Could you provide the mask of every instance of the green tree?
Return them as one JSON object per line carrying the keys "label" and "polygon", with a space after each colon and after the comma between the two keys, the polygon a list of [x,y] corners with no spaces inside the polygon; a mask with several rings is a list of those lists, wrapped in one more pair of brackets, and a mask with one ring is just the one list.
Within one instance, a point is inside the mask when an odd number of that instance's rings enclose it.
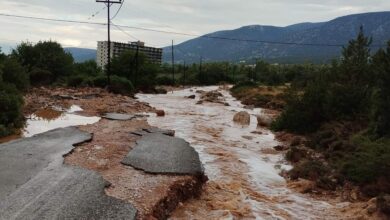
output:
{"label": "green tree", "polygon": [[[23,43],[19,45],[16,49],[12,51],[11,57],[12,57],[19,61],[23,66],[27,68],[28,72],[40,70],[37,72],[47,71],[51,73],[53,81],[62,79],[68,76],[72,73],[74,61],[72,55],[64,51],[61,45],[56,42],[50,41],[42,41],[33,46],[31,43]],[[41,83],[38,82],[32,82],[33,85]]]}
{"label": "green tree", "polygon": [[2,71],[2,75],[3,81],[12,84],[14,84],[18,90],[22,91],[26,91],[28,89],[29,85],[29,77],[24,67],[19,64],[15,59],[9,58],[4,61]]}
{"label": "green tree", "polygon": [[375,72],[376,84],[377,86],[374,90],[372,98],[373,98],[373,102],[371,120],[372,120],[371,127],[373,133],[380,137],[390,134],[390,71],[390,40],[388,46],[386,50],[380,49],[374,57],[373,60],[374,65],[373,66]]}
{"label": "green tree", "polygon": [[2,82],[0,82],[0,137],[12,134],[16,129],[22,127],[24,118],[22,113],[23,99],[19,91],[13,85]]}
{"label": "green tree", "polygon": [[135,88],[140,89],[148,89],[154,87],[156,81],[156,77],[158,70],[158,66],[149,62],[145,54],[141,53],[137,56],[135,52],[131,51],[126,51],[119,56],[113,59],[111,65],[111,72],[115,75],[126,78],[131,81]]}

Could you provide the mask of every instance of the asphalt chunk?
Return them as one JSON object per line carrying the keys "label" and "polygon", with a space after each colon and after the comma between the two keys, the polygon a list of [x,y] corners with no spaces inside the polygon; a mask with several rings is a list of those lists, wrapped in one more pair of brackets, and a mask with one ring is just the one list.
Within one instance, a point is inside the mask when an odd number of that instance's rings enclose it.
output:
{"label": "asphalt chunk", "polygon": [[124,121],[131,120],[137,118],[137,116],[135,115],[126,114],[114,113],[107,113],[102,117],[110,120],[115,120]]}
{"label": "asphalt chunk", "polygon": [[159,133],[148,133],[150,134],[145,134],[138,140],[134,149],[129,152],[122,162],[124,164],[144,171],[148,173],[157,174],[191,175],[203,175],[204,171],[197,152],[195,150],[189,143],[182,139],[173,137]]}
{"label": "asphalt chunk", "polygon": [[123,201],[105,195],[104,189],[109,185],[100,175],[95,172],[80,168],[63,164],[63,155],[70,153],[74,145],[91,140],[92,135],[73,127],[51,130],[45,133],[0,145],[0,219],[136,219],[137,210],[132,205]]}

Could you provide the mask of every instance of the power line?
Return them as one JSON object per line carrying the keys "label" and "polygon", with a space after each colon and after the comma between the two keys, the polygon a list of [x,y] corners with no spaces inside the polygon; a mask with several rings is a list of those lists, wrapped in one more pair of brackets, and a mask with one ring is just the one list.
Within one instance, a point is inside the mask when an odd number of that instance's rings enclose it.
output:
{"label": "power line", "polygon": [[[124,25],[116,25],[117,27],[133,29],[160,33],[187,36],[205,38],[210,39],[223,40],[243,42],[257,43],[268,44],[282,45],[303,46],[329,47],[342,47],[347,44],[331,44],[309,43],[283,42],[281,41],[269,41],[261,40],[245,39],[221,37],[206,35],[199,35],[187,33],[170,31],[159,30],[147,28],[139,27]],[[96,22],[81,21],[60,19],[47,18],[28,16],[16,15],[10,14],[0,13],[0,16],[20,18],[36,20],[40,20],[58,22],[74,23],[85,24],[105,26],[108,24]],[[371,45],[371,47],[385,47],[388,45],[382,44],[383,45],[377,44],[379,45]]]}
{"label": "power line", "polygon": [[90,16],[87,20],[90,20],[99,14],[104,10],[106,9],[106,6],[104,7],[98,11],[97,11]]}
{"label": "power line", "polygon": [[135,40],[139,41],[139,39],[134,36],[130,34],[124,30],[119,26],[115,24],[112,22],[111,23],[112,25],[120,31],[131,38],[135,39]]}
{"label": "power line", "polygon": [[125,0],[122,0],[122,2],[116,13],[111,19],[112,20],[114,20],[119,13],[123,5]]}

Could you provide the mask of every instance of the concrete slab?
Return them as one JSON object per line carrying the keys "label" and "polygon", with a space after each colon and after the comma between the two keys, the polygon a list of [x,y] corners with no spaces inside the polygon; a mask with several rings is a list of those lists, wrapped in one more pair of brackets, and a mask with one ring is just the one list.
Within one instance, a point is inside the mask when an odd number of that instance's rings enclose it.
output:
{"label": "concrete slab", "polygon": [[110,120],[115,120],[124,121],[131,120],[137,118],[137,116],[128,114],[111,113],[107,113],[102,117]]}
{"label": "concrete slab", "polygon": [[152,127],[154,128],[146,128],[133,132],[131,132],[131,134],[139,136],[143,136],[152,133],[158,133],[170,136],[175,136],[175,131],[173,130],[169,130],[157,128]]}
{"label": "concrete slab", "polygon": [[70,153],[73,149],[73,145],[87,141],[91,139],[92,135],[73,127],[54,130],[28,138],[26,138],[0,145],[0,219],[135,219],[137,211],[132,205],[123,201],[109,197],[105,194],[104,190],[108,183],[104,181],[102,177],[95,172],[63,164],[63,155]]}
{"label": "concrete slab", "polygon": [[194,148],[189,145],[189,143],[182,139],[172,137],[159,133],[144,134],[141,139],[137,141],[136,147],[132,150],[129,153],[124,159],[122,163],[144,171],[148,173],[159,174],[191,175],[203,175],[203,168],[198,155]]}

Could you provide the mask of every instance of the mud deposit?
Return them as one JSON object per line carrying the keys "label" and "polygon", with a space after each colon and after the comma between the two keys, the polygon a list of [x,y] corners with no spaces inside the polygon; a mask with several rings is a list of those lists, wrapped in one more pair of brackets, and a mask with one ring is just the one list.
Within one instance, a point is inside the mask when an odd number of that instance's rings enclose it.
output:
{"label": "mud deposit", "polygon": [[[256,115],[265,113],[260,109],[247,110],[225,90],[220,89],[226,104],[204,102],[199,105],[200,94],[194,92],[200,89],[206,91],[215,90],[219,87],[209,87],[205,88],[195,88],[178,91],[164,95],[147,95],[141,94],[137,96],[141,101],[149,103],[152,107],[165,110],[165,117],[156,117],[152,114],[148,121],[151,125],[166,129],[172,129],[176,131],[176,136],[184,139],[190,143],[199,153],[209,179],[200,198],[191,200],[178,207],[170,219],[341,219],[343,215],[329,202],[322,201],[289,189],[287,182],[279,174],[285,169],[290,169],[289,165],[285,162],[281,153],[275,152],[272,148],[281,144],[276,141],[273,133],[268,130],[257,127]],[[251,115],[251,122],[249,126],[234,124],[233,119],[234,115],[241,111],[248,111]],[[192,95],[196,95],[195,99],[186,98]]]}

